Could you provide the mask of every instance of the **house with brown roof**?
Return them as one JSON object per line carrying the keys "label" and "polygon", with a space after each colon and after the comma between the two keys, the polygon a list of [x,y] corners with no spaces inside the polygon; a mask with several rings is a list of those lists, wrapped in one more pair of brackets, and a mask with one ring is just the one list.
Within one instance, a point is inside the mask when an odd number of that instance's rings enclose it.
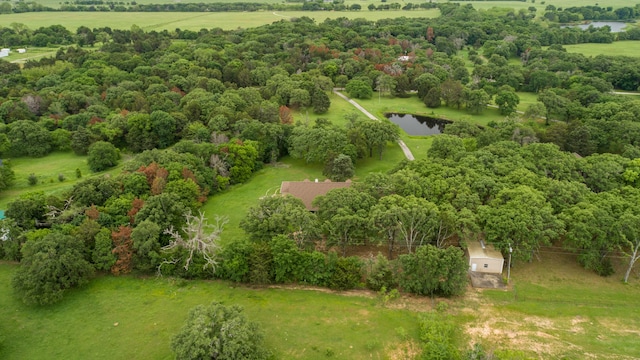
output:
{"label": "house with brown roof", "polygon": [[324,195],[331,190],[341,188],[351,187],[351,183],[350,179],[345,182],[333,182],[328,179],[324,181],[320,182],[318,180],[312,181],[306,179],[303,181],[283,181],[281,185],[280,192],[282,194],[289,194],[297,198],[301,199],[308,211],[317,211],[317,208],[312,206],[312,202],[316,197]]}

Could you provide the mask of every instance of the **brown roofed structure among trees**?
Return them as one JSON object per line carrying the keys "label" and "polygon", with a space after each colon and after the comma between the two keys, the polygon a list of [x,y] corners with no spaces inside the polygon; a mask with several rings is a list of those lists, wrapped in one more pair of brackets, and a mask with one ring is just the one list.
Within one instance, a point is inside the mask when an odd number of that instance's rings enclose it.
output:
{"label": "brown roofed structure among trees", "polygon": [[289,194],[302,200],[306,208],[310,211],[317,211],[317,208],[312,206],[312,202],[316,197],[324,195],[332,189],[351,187],[351,183],[350,179],[345,182],[333,182],[328,179],[322,182],[317,181],[313,182],[306,179],[303,181],[283,181],[281,185],[280,192],[282,194]]}

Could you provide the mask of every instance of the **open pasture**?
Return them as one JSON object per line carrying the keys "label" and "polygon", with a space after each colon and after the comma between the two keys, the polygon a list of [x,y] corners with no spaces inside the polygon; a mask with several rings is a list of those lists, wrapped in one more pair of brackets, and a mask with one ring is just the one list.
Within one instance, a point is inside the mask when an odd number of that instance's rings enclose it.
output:
{"label": "open pasture", "polygon": [[625,56],[640,57],[640,41],[619,41],[608,44],[598,44],[594,43],[584,44],[566,45],[562,46],[569,52],[574,53],[580,53],[586,56],[611,55]]}
{"label": "open pasture", "polygon": [[[624,269],[624,260],[617,264],[616,273],[609,277],[602,277],[581,267],[573,254],[568,254],[554,246],[541,249],[540,258],[530,263],[516,263],[511,273],[511,288],[507,291],[489,290],[477,291],[478,296],[462,313],[472,312],[476,318],[464,326],[471,341],[479,341],[497,349],[513,349],[526,350],[530,358],[561,359],[638,359],[640,355],[640,345],[637,340],[640,333],[640,311],[636,305],[640,290],[637,271],[628,285],[622,284],[621,279]],[[473,295],[469,293],[468,299],[474,299]],[[471,305],[477,300],[476,306]]]}
{"label": "open pasture", "polygon": [[[25,306],[14,297],[10,282],[17,265],[0,263],[0,358],[5,360],[20,359],[110,359],[173,359],[170,347],[171,337],[180,330],[190,309],[197,305],[207,305],[216,300],[228,305],[236,304],[244,307],[248,318],[259,323],[264,331],[266,344],[274,353],[276,359],[325,359],[329,356],[339,359],[376,359],[403,358],[402,349],[412,346],[417,349],[418,321],[415,311],[382,308],[376,299],[367,293],[357,296],[343,296],[327,292],[291,289],[249,288],[219,281],[187,281],[152,277],[148,278],[100,276],[83,288],[70,291],[63,301],[52,306],[37,308]],[[429,309],[429,301],[424,299],[424,311]]]}
{"label": "open pasture", "polygon": [[354,18],[365,18],[369,20],[376,20],[397,17],[408,17],[415,18],[422,17],[431,18],[439,16],[439,10],[406,11],[359,11],[331,12],[326,11],[308,12],[299,11],[273,12],[260,11],[256,12],[208,12],[204,13],[158,12],[130,13],[111,12],[107,13],[89,12],[56,12],[28,13],[0,15],[0,20],[3,24],[20,23],[24,24],[31,29],[36,29],[42,26],[62,25],[73,31],[82,25],[91,28],[110,27],[114,29],[129,29],[134,24],[146,31],[174,30],[178,28],[185,30],[197,31],[204,28],[220,28],[226,30],[255,27],[292,18],[306,16],[312,18],[317,22],[321,22],[328,18],[332,19],[341,17]]}
{"label": "open pasture", "polygon": [[[503,8],[526,9],[532,6],[536,7],[539,11],[544,10],[547,5],[553,5],[557,7],[589,6],[598,4],[598,1],[576,0],[549,0],[544,3],[541,0],[533,2],[531,0],[525,1],[512,0],[510,1],[499,1],[458,1],[463,5],[468,4],[472,4],[474,8],[479,9]],[[174,4],[178,2],[188,3],[192,2],[197,3],[223,3],[230,2],[230,0],[201,0],[195,1],[181,0],[137,0],[137,4]],[[617,8],[627,6],[633,6],[637,2],[625,0],[610,0],[605,3],[600,1],[600,6]],[[381,1],[371,0],[345,0],[344,3],[347,7],[353,4],[360,4],[365,12],[370,2],[378,6]],[[291,5],[298,5],[302,4],[301,2],[295,3],[289,3],[282,0],[251,0],[250,2],[255,3]],[[53,8],[59,8],[62,3],[58,0],[39,0],[38,3]],[[406,3],[413,2],[408,0],[389,0],[388,3],[399,2],[403,7]],[[441,3],[448,2],[447,0],[431,0],[435,3]],[[125,4],[131,1],[124,1]]]}
{"label": "open pasture", "polygon": [[[77,182],[87,177],[108,173],[113,174],[119,173],[124,159],[120,159],[120,165],[106,171],[95,174],[91,172],[86,161],[87,157],[77,155],[72,152],[54,152],[44,157],[38,158],[28,158],[24,157],[20,158],[9,159],[10,163],[15,174],[15,180],[14,185],[0,194],[0,209],[6,209],[7,204],[16,198],[21,194],[26,192],[41,191],[45,193],[56,193],[69,189]],[[30,174],[35,174],[38,179],[38,183],[32,186],[28,184],[28,178]],[[76,169],[80,169],[82,179],[76,179]],[[59,181],[59,175],[63,175],[64,181]]]}

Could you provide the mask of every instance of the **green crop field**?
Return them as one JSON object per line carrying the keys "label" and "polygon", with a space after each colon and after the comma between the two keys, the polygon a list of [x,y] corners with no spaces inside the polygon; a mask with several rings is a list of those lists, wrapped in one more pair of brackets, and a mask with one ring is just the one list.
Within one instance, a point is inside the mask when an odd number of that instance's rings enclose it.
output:
{"label": "green crop field", "polygon": [[245,12],[189,13],[169,12],[119,13],[113,12],[105,13],[83,12],[56,12],[28,13],[0,15],[0,22],[4,24],[21,23],[32,29],[36,29],[40,27],[60,24],[74,31],[81,26],[95,28],[107,26],[116,29],[129,29],[134,24],[146,31],[173,30],[177,28],[196,31],[205,28],[221,28],[227,30],[260,26],[285,19],[306,16],[320,22],[328,18],[332,19],[341,17],[354,18],[365,18],[369,20],[375,20],[402,16],[414,18],[421,17],[433,18],[439,15],[439,10],[422,10],[420,11],[382,11],[334,12],[321,11],[313,12]]}

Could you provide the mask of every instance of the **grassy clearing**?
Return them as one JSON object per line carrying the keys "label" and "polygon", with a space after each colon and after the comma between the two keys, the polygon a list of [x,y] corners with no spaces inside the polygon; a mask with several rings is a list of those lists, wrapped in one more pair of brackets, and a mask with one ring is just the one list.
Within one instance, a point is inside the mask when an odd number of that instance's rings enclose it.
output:
{"label": "grassy clearing", "polygon": [[482,342],[490,348],[515,349],[526,350],[531,357],[582,359],[586,353],[597,359],[637,359],[640,355],[640,345],[637,341],[640,330],[640,310],[636,305],[640,290],[640,284],[636,275],[629,285],[623,285],[620,280],[623,269],[619,268],[616,274],[605,279],[581,268],[573,255],[558,254],[555,250],[542,253],[542,260],[518,265],[512,271],[512,288],[508,291],[484,291],[475,293],[479,300],[472,311],[478,317],[467,325],[467,332],[474,340]]}
{"label": "grassy clearing", "polygon": [[[200,281],[185,281],[157,278],[113,277],[99,277],[84,288],[72,291],[60,304],[42,308],[26,307],[11,295],[10,276],[17,266],[8,264],[0,264],[0,333],[4,338],[0,351],[0,358],[7,360],[16,359],[171,359],[172,355],[169,349],[171,336],[178,332],[191,308],[199,304],[207,304],[214,300],[243,306],[249,318],[260,323],[265,332],[267,345],[274,351],[277,359],[325,359],[330,352],[335,358],[364,359],[382,359],[406,340],[417,341],[417,315],[409,311],[381,308],[375,298],[356,296],[344,296],[316,291],[285,289],[249,289],[222,282]],[[404,328],[408,339],[401,339],[397,328]]]}
{"label": "grassy clearing", "polygon": [[59,48],[39,47],[32,47],[26,48],[27,52],[21,54],[17,52],[17,48],[14,48],[8,57],[2,59],[8,61],[15,63],[24,63],[29,60],[37,60],[43,57],[50,57],[54,56]]}
{"label": "grassy clearing", "polygon": [[517,110],[522,111],[526,111],[527,109],[530,105],[538,102],[537,100],[538,94],[529,92],[519,92],[516,94],[520,97],[520,102],[517,108]]}
{"label": "grassy clearing", "polygon": [[[202,209],[210,220],[216,215],[225,216],[230,219],[222,235],[223,242],[229,241],[245,236],[244,231],[239,228],[240,221],[245,217],[249,208],[256,205],[259,197],[279,191],[282,181],[301,181],[306,179],[322,181],[326,178],[322,175],[322,164],[307,164],[302,160],[286,158],[276,165],[267,165],[259,171],[246,183],[235,185],[225,192],[209,197]],[[362,159],[356,165],[356,180],[372,172],[386,172],[392,168],[404,159],[404,155],[396,144],[390,144],[383,155],[383,160],[379,161],[375,158]]]}
{"label": "grassy clearing", "polygon": [[568,52],[575,53],[580,53],[586,56],[611,55],[629,56],[636,57],[640,57],[640,41],[618,41],[608,44],[600,44],[592,43],[586,44],[564,45],[563,46]]}
{"label": "grassy clearing", "polygon": [[[492,121],[501,121],[505,117],[499,113],[498,109],[490,108],[485,109],[481,114],[470,114],[464,110],[458,110],[445,107],[441,107],[436,109],[429,109],[414,95],[407,98],[392,98],[386,97],[378,98],[375,92],[373,98],[364,100],[355,100],[361,105],[374,115],[380,119],[384,118],[384,114],[391,112],[421,115],[450,120],[466,120],[481,125],[486,125]],[[401,138],[410,149],[416,159],[426,158],[428,149],[431,145],[433,138],[432,136],[411,136],[401,131]]]}
{"label": "grassy clearing", "polygon": [[322,11],[312,12],[293,11],[277,12],[249,12],[187,13],[171,12],[117,13],[71,12],[6,14],[0,15],[2,22],[6,24],[14,23],[23,23],[33,30],[40,27],[60,24],[73,31],[82,26],[93,28],[109,26],[114,29],[129,29],[134,23],[146,31],[174,30],[177,28],[196,31],[205,28],[221,28],[225,30],[255,27],[294,17],[308,16],[318,22],[321,22],[328,18],[332,19],[341,17],[354,18],[365,18],[369,20],[378,20],[387,18],[402,17],[414,18],[421,17],[433,18],[439,15],[439,10],[423,10],[419,11],[383,11],[335,12]]}
{"label": "grassy clearing", "polygon": [[[86,156],[81,156],[77,155],[72,152],[55,152],[41,158],[21,158],[9,159],[16,178],[14,185],[0,195],[0,209],[5,209],[9,202],[24,192],[41,191],[47,193],[58,193],[71,188],[74,184],[80,180],[76,178],[76,169],[80,169],[83,178],[89,176],[98,176],[106,173],[115,174],[119,173],[122,165],[113,168],[107,171],[98,173],[92,173],[87,165]],[[38,184],[33,186],[28,185],[28,176],[33,173],[38,177]],[[61,182],[58,178],[59,174],[63,175],[65,180]],[[121,160],[121,164],[125,162],[127,158]]]}

